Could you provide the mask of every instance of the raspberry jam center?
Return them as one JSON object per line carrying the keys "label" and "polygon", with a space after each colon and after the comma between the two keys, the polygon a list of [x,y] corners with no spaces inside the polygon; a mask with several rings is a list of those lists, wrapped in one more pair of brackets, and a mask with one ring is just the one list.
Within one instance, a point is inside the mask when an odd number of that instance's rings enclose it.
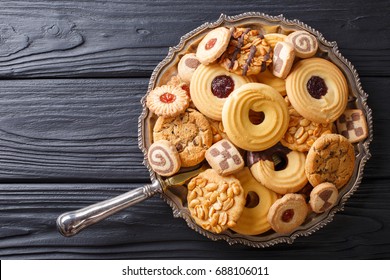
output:
{"label": "raspberry jam center", "polygon": [[328,89],[325,82],[321,77],[317,76],[312,76],[307,83],[307,89],[309,93],[313,98],[318,99],[319,99],[327,93]]}
{"label": "raspberry jam center", "polygon": [[232,78],[228,76],[224,75],[222,75],[214,78],[211,84],[211,90],[214,96],[218,97],[219,98],[227,98],[234,89],[234,82]]}
{"label": "raspberry jam center", "polygon": [[217,40],[217,38],[213,38],[211,39],[206,43],[205,48],[207,50],[208,50],[214,47],[215,44]]}
{"label": "raspberry jam center", "polygon": [[169,93],[165,93],[160,96],[160,101],[164,103],[171,103],[175,101],[176,97],[174,94]]}
{"label": "raspberry jam center", "polygon": [[283,222],[287,223],[291,221],[294,215],[294,210],[292,209],[288,209],[283,212],[282,217],[281,217]]}

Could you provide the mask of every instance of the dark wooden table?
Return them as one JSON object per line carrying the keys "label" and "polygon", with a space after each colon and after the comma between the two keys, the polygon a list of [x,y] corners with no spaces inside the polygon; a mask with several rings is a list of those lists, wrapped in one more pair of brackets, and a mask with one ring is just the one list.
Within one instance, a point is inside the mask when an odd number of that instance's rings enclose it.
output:
{"label": "dark wooden table", "polygon": [[[0,0],[0,254],[0,259],[199,259],[390,259],[390,253],[390,150],[389,145],[390,34],[389,1],[310,1],[306,0],[228,1],[133,1],[127,0],[105,1],[12,1]],[[374,125],[374,140],[371,145],[372,157],[366,166],[364,178],[358,190],[348,201],[343,212],[339,212],[332,223],[310,236],[298,238],[292,245],[279,245],[264,249],[257,249],[211,241],[188,228],[183,220],[173,218],[171,208],[159,197],[154,197],[120,213],[94,226],[71,238],[62,237],[56,230],[55,221],[58,215],[117,195],[150,182],[147,170],[142,164],[143,156],[137,147],[137,120],[141,110],[140,99],[146,93],[149,77],[154,68],[166,55],[169,47],[177,44],[181,36],[207,21],[216,21],[220,14],[234,15],[250,11],[263,12],[272,15],[282,14],[289,19],[297,18],[323,33],[328,41],[337,41],[342,54],[353,63],[360,75],[363,88],[369,95],[368,105],[373,109]]]}

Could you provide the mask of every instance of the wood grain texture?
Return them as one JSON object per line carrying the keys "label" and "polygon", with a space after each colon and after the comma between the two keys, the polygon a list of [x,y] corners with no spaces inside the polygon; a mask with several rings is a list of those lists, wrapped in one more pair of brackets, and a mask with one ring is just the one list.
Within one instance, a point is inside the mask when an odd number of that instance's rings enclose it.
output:
{"label": "wood grain texture", "polygon": [[[334,0],[323,2],[304,0],[292,1],[180,1],[176,0],[150,1],[117,0],[113,1],[6,1],[1,1],[0,16],[0,259],[390,259],[390,246],[388,240],[390,232],[390,175],[389,171],[390,151],[388,147],[390,115],[388,93],[390,86],[390,40],[389,36],[390,20],[387,14],[388,1],[377,1],[373,4],[366,1],[356,0],[345,3]],[[215,21],[221,13],[233,15],[248,11],[257,11],[275,15],[283,13],[286,18],[297,18],[323,33],[328,40],[337,41],[342,54],[353,63],[360,75],[363,88],[369,95],[368,104],[373,109],[374,129],[374,140],[370,148],[372,155],[366,166],[363,180],[358,190],[348,201],[344,210],[336,215],[333,222],[309,237],[299,238],[291,245],[280,245],[264,249],[256,249],[209,240],[189,229],[182,219],[175,219],[169,206],[158,195],[111,217],[71,238],[62,237],[55,229],[55,219],[63,212],[80,208],[141,186],[150,181],[147,170],[142,164],[143,156],[137,147],[137,121],[141,110],[140,99],[145,94],[151,70],[165,57],[169,47],[178,44],[180,36],[207,21]]]}
{"label": "wood grain texture", "polygon": [[388,4],[386,0],[377,1],[372,5],[362,0],[344,2],[328,1],[321,3],[305,0],[301,0],[286,4],[284,0],[250,1],[187,1],[77,1],[77,5],[72,1],[1,1],[0,28],[3,32],[0,55],[0,76],[13,78],[24,77],[112,77],[149,76],[154,67],[166,56],[169,47],[177,44],[181,36],[207,21],[216,21],[220,14],[234,15],[249,11],[262,12],[272,15],[284,14],[287,18],[293,19],[297,18],[314,28],[321,31],[329,41],[337,41],[342,54],[353,63],[362,76],[389,76],[390,68],[388,63],[390,44],[387,17]]}

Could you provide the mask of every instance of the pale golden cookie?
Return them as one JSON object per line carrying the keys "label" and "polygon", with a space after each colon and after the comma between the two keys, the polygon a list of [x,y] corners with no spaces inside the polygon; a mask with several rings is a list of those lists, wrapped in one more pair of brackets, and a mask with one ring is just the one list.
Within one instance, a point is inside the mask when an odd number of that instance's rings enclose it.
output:
{"label": "pale golden cookie", "polygon": [[280,141],[282,144],[292,150],[303,152],[307,152],[313,144],[321,135],[326,134],[332,133],[333,123],[322,124],[310,121],[302,116],[294,109],[289,101],[288,97],[285,97],[285,100],[288,106],[290,118],[288,128],[284,136]]}
{"label": "pale golden cookie", "polygon": [[264,37],[267,43],[274,49],[276,44],[279,42],[284,42],[287,37],[288,36],[280,33],[268,33],[270,34],[265,34]]}
{"label": "pale golden cookie", "polygon": [[197,67],[200,65],[200,62],[194,53],[188,53],[190,54],[185,54],[180,60],[178,64],[178,74],[181,79],[185,82],[189,84],[190,84],[192,76]]}
{"label": "pale golden cookie", "polygon": [[346,109],[343,113],[337,120],[336,122],[338,133],[342,135],[348,139],[351,143],[355,143],[365,139],[368,135],[368,129],[365,117],[362,110],[358,109]]}
{"label": "pale golden cookie", "polygon": [[146,106],[154,113],[159,116],[170,117],[174,117],[184,112],[189,105],[189,98],[186,92],[182,89],[178,87],[164,85],[160,87],[157,87],[151,91],[149,93],[146,100]]}
{"label": "pale golden cookie", "polygon": [[191,180],[188,184],[188,193],[187,198],[188,208],[195,222],[203,228],[215,233],[221,233],[227,229],[235,226],[244,208],[245,202],[244,191],[238,179],[232,176],[219,176],[216,171],[212,169],[207,169]]}
{"label": "pale golden cookie", "polygon": [[153,170],[158,174],[164,176],[170,176],[178,172],[181,166],[181,162],[178,151],[172,143],[166,140],[160,140],[155,142],[149,147],[148,152],[148,161]]}
{"label": "pale golden cookie", "polygon": [[223,139],[228,139],[228,138],[224,130],[224,129],[223,125],[221,121],[217,121],[210,118],[207,118],[207,121],[208,119],[212,131],[213,137],[213,144]]}
{"label": "pale golden cookie", "polygon": [[278,144],[264,151],[256,152],[248,152],[247,157],[248,166],[249,166],[252,174],[257,181],[261,182],[264,186],[277,193],[282,194],[297,192],[305,186],[308,181],[305,174],[305,161],[306,157],[305,154],[297,151],[292,151],[278,143]]}
{"label": "pale golden cookie", "polygon": [[294,47],[296,56],[302,58],[306,58],[314,56],[317,51],[318,47],[318,43],[316,37],[305,31],[296,31],[289,34],[286,39],[286,42],[290,42]]}
{"label": "pale golden cookie", "polygon": [[287,95],[291,103],[298,113],[307,119],[319,123],[327,123],[335,121],[345,110],[348,100],[348,87],[346,79],[343,74],[336,65],[329,61],[321,58],[311,58],[301,60],[294,65],[292,70],[286,79],[286,87]]}
{"label": "pale golden cookie", "polygon": [[353,174],[355,162],[355,157],[354,148],[350,142],[344,137],[338,134],[325,134],[318,138],[310,149],[307,155],[305,167],[306,174],[310,183],[315,187],[321,183],[326,182],[332,183],[339,189],[347,183]]}
{"label": "pale golden cookie", "polygon": [[[273,146],[282,138],[286,131],[289,123],[289,118],[287,106],[283,98],[278,91],[267,85],[258,83],[249,83],[242,86],[233,92],[224,104],[222,115],[222,121],[228,138],[237,146],[248,151],[257,151],[264,150]],[[251,112],[255,112],[264,114],[263,120],[258,122],[253,122],[250,117]]]}
{"label": "pale golden cookie", "polygon": [[281,233],[289,233],[294,230],[304,222],[307,216],[308,212],[308,207],[303,196],[299,194],[286,194],[281,198],[275,201],[275,203],[270,207],[267,218],[272,227],[276,232]]}
{"label": "pale golden cookie", "polygon": [[236,172],[244,167],[244,161],[241,155],[237,149],[230,141],[224,139],[212,145],[206,152],[205,158],[211,167],[216,170],[218,174],[224,176],[232,174]]}
{"label": "pale golden cookie", "polygon": [[272,65],[273,75],[280,78],[285,79],[290,72],[292,66],[295,58],[295,54],[293,46],[290,43],[286,42],[278,42],[275,46],[274,50],[273,63]]}
{"label": "pale golden cookie", "polygon": [[222,56],[220,60],[221,65],[228,71],[244,76],[255,75],[266,70],[267,66],[271,64],[272,60],[272,49],[264,38],[259,32],[258,30],[253,30],[249,28],[233,28],[232,35],[229,45],[226,51]]}
{"label": "pale golden cookie", "polygon": [[207,119],[199,112],[193,109],[187,109],[186,112],[174,118],[169,118],[159,117],[157,120],[153,130],[153,138],[155,142],[162,139],[170,141],[176,148],[179,153],[182,167],[194,166],[204,160],[206,151],[212,145],[212,133]]}
{"label": "pale golden cookie", "polygon": [[277,90],[282,96],[286,96],[285,80],[275,76],[268,70],[266,70],[258,75],[257,77],[257,81],[260,83],[262,83],[270,86]]}
{"label": "pale golden cookie", "polygon": [[194,104],[199,111],[206,116],[212,119],[221,121],[222,117],[222,111],[223,105],[232,91],[251,81],[251,79],[229,72],[217,64],[207,66],[203,65],[198,66],[192,77],[192,81],[190,85],[191,98]]}
{"label": "pale golden cookie", "polygon": [[202,64],[207,65],[213,62],[219,58],[224,52],[228,46],[230,39],[231,35],[230,30],[225,27],[220,27],[210,31],[201,41],[198,45],[196,53],[196,56]]}
{"label": "pale golden cookie", "polygon": [[322,213],[328,210],[333,206],[336,204],[338,197],[338,191],[334,184],[326,182],[325,182],[318,185],[311,191],[309,204],[310,204],[312,210],[316,213]]}
{"label": "pale golden cookie", "polygon": [[246,235],[257,235],[265,232],[271,229],[271,226],[268,221],[267,218],[268,211],[271,205],[278,199],[278,195],[265,187],[260,183],[254,179],[247,167],[245,167],[234,175],[240,182],[244,190],[246,201],[245,207],[236,225],[232,228],[235,232]]}

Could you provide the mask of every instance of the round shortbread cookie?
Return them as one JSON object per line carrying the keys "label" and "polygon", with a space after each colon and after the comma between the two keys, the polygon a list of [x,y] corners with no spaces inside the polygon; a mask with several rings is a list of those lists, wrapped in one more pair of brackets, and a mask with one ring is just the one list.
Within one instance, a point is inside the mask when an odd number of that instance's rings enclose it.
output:
{"label": "round shortbread cookie", "polygon": [[260,183],[254,179],[247,167],[238,172],[234,175],[240,182],[244,190],[246,201],[245,207],[240,217],[237,222],[236,226],[231,229],[238,233],[246,235],[257,235],[265,232],[271,229],[271,226],[268,221],[267,218],[268,211],[271,205],[278,199],[278,195],[265,187]]}
{"label": "round shortbread cookie", "polygon": [[299,194],[286,194],[281,198],[275,201],[275,203],[270,207],[267,218],[269,223],[271,224],[272,229],[279,233],[290,233],[304,222],[307,216],[308,212],[308,207],[305,200],[304,196]]}
{"label": "round shortbread cookie", "polygon": [[251,81],[251,79],[229,72],[217,64],[212,65],[200,65],[193,74],[190,86],[191,97],[194,104],[199,111],[209,118],[220,121],[222,118],[222,112],[223,106],[228,97],[234,90]]}
{"label": "round shortbread cookie", "polygon": [[[226,101],[223,108],[222,117],[222,122],[229,139],[237,146],[248,151],[259,151],[267,149],[273,146],[282,138],[286,131],[289,123],[289,118],[287,106],[283,98],[278,91],[267,85],[258,83],[248,83],[235,90]],[[250,117],[251,114],[261,114],[261,112],[264,116],[263,120],[258,122],[253,122]]]}
{"label": "round shortbread cookie", "polygon": [[338,191],[334,184],[326,182],[325,182],[318,185],[311,191],[309,204],[310,204],[312,210],[316,213],[322,213],[328,210],[333,206],[334,206],[337,200],[338,196]]}
{"label": "round shortbread cookie", "polygon": [[287,37],[288,36],[280,33],[267,33],[269,34],[265,34],[264,37],[267,43],[274,49],[276,44],[279,42],[284,42]]}
{"label": "round shortbread cookie", "polygon": [[148,150],[148,161],[153,170],[158,174],[164,176],[170,176],[178,172],[181,166],[181,162],[179,154],[174,145],[170,142],[166,140],[159,140],[151,145]]}
{"label": "round shortbread cookie", "polygon": [[315,187],[321,183],[326,182],[332,183],[339,189],[347,183],[353,174],[355,162],[355,157],[354,148],[348,139],[338,134],[324,134],[316,140],[310,149],[307,155],[305,166],[306,175],[310,183]]}
{"label": "round shortbread cookie", "polygon": [[220,27],[210,31],[201,41],[198,45],[196,53],[196,56],[202,64],[207,65],[213,62],[222,55],[227,48],[230,40],[231,34],[230,30],[225,27]]}
{"label": "round shortbread cookie", "polygon": [[204,160],[206,151],[212,144],[213,135],[209,124],[206,118],[199,112],[193,109],[188,109],[182,114],[173,118],[169,118],[159,117],[157,120],[153,129],[153,138],[155,142],[162,139],[170,141],[176,148],[179,153],[182,167],[194,166]]}
{"label": "round shortbread cookie", "polygon": [[292,70],[286,79],[286,87],[287,95],[292,105],[297,111],[301,115],[305,118],[318,123],[327,123],[335,121],[345,110],[348,100],[348,87],[347,82],[343,74],[336,65],[329,61],[321,58],[310,58],[299,61],[295,64]]}
{"label": "round shortbread cookie", "polygon": [[260,83],[262,83],[270,86],[277,90],[282,96],[286,96],[285,80],[275,76],[268,70],[266,70],[257,76],[257,81]]}
{"label": "round shortbread cookie", "polygon": [[215,233],[221,233],[227,229],[235,226],[244,208],[245,202],[244,191],[239,180],[232,176],[219,176],[216,171],[212,169],[207,169],[192,179],[187,185],[188,189],[187,201],[191,216],[192,216],[196,223],[205,229]]}

